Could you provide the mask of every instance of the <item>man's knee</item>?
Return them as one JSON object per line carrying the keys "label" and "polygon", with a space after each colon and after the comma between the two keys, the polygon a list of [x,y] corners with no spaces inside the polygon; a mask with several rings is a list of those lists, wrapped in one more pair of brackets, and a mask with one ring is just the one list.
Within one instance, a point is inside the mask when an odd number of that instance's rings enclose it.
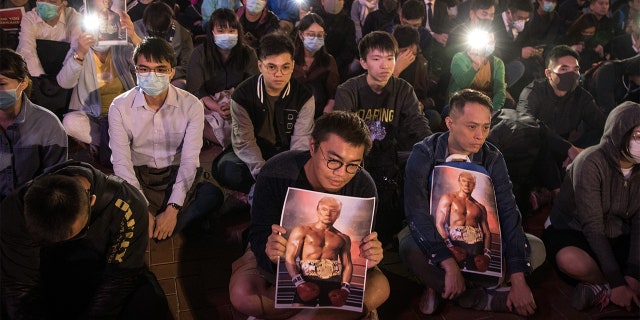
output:
{"label": "man's knee", "polygon": [[388,280],[381,270],[376,267],[367,271],[366,289],[364,299],[365,312],[373,310],[377,308],[381,305],[388,299],[390,292],[390,288]]}
{"label": "man's knee", "polygon": [[525,233],[531,249],[530,261],[532,269],[534,270],[544,263],[546,256],[546,250],[543,241],[539,238],[531,234]]}
{"label": "man's knee", "polygon": [[559,269],[563,272],[572,276],[587,276],[588,274],[597,270],[597,266],[594,260],[583,250],[579,248],[571,246],[568,246],[558,251],[556,255],[556,261]]}
{"label": "man's knee", "polygon": [[84,143],[88,144],[92,143],[92,139],[90,133],[91,130],[90,125],[90,121],[88,117],[84,112],[80,111],[73,111],[66,114],[63,119],[62,123],[65,130],[69,136],[74,138]]}
{"label": "man's knee", "polygon": [[262,298],[262,292],[258,288],[264,286],[264,283],[259,283],[251,277],[244,277],[241,279],[235,279],[235,281],[231,282],[229,288],[229,292],[230,300],[234,308],[244,314],[254,316],[260,316],[264,314],[264,302]]}

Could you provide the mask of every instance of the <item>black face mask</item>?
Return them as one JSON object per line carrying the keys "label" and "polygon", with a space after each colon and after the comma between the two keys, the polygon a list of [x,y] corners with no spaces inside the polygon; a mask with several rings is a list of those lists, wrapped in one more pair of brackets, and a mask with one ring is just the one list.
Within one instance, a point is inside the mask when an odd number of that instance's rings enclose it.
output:
{"label": "black face mask", "polygon": [[574,72],[568,72],[559,74],[554,72],[558,77],[559,81],[556,86],[558,90],[569,92],[574,90],[577,86],[578,84],[579,74],[578,74]]}

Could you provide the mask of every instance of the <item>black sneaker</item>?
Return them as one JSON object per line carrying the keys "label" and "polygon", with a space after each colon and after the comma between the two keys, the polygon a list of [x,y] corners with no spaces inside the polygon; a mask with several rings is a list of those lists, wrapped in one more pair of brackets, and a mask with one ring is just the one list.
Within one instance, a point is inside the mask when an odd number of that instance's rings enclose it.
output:
{"label": "black sneaker", "polygon": [[510,291],[510,287],[505,287],[496,289],[473,288],[469,288],[460,296],[456,300],[457,304],[462,307],[465,308],[483,311],[504,312],[510,312],[507,306],[507,299]]}
{"label": "black sneaker", "polygon": [[571,300],[571,306],[578,310],[583,310],[592,306],[599,305],[602,311],[608,304],[609,300],[608,289],[603,285],[599,285],[583,283],[579,283],[573,290]]}

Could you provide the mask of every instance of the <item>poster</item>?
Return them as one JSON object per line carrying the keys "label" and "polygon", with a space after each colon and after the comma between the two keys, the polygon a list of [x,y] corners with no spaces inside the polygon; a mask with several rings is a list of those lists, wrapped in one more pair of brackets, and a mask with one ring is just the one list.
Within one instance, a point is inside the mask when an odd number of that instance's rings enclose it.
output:
{"label": "poster", "polygon": [[7,31],[19,31],[21,19],[25,12],[23,7],[18,7],[15,8],[0,9],[0,27]]}
{"label": "poster", "polygon": [[494,188],[490,178],[484,169],[472,163],[464,163],[463,168],[455,166],[441,165],[435,167],[432,176],[431,205],[430,213],[434,218],[436,229],[452,252],[462,272],[470,276],[494,277],[498,283],[502,275],[502,257],[501,234]]}
{"label": "poster", "polygon": [[359,244],[371,231],[375,206],[375,198],[359,198],[335,195],[294,188],[289,188],[283,208],[281,224],[287,231],[283,236],[287,239],[285,254],[278,262],[276,286],[276,308],[334,308],[362,312],[366,279],[367,261],[359,256]]}
{"label": "poster", "polygon": [[119,13],[126,12],[126,2],[123,0],[85,0],[85,14],[83,23],[84,31],[93,34],[98,41],[98,45],[127,45],[127,35],[126,30],[121,28]]}

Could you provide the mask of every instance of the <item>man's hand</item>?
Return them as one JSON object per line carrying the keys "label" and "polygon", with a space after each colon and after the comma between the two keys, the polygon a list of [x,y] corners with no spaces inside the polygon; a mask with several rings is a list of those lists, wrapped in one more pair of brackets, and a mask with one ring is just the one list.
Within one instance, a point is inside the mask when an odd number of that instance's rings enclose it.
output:
{"label": "man's hand", "polygon": [[97,42],[95,38],[92,34],[88,33],[82,33],[79,35],[78,42],[78,49],[77,47],[76,53],[80,59],[84,59],[84,58],[90,47],[96,44],[97,44]]}
{"label": "man's hand", "polygon": [[593,49],[601,58],[604,57],[604,49],[602,45],[599,44]]}
{"label": "man's hand", "polygon": [[580,44],[575,44],[570,47],[573,48],[576,52],[581,53],[584,49],[584,44],[582,43],[578,43]]}
{"label": "man's hand", "polygon": [[611,294],[610,301],[618,306],[626,308],[626,309],[631,312],[632,302],[636,304],[636,306],[640,306],[640,301],[637,295],[632,290],[628,285],[622,285],[611,289]]}
{"label": "man's hand", "polygon": [[445,270],[445,283],[444,290],[442,294],[442,298],[451,300],[456,298],[466,290],[465,282],[458,265],[456,261],[451,258],[447,258],[440,263],[441,267]]}
{"label": "man's hand", "polygon": [[562,164],[564,168],[569,167],[567,166],[573,162],[573,161],[581,151],[585,150],[584,149],[576,147],[572,145],[571,146],[567,152],[567,157],[563,162],[563,164]]}
{"label": "man's hand", "polygon": [[630,276],[625,276],[625,281],[634,294],[639,295],[640,295],[640,282],[636,279]]}
{"label": "man's hand", "polygon": [[161,213],[156,216],[156,225],[153,237],[159,240],[163,240],[172,236],[177,220],[178,210],[171,206],[167,206],[167,208]]}
{"label": "man's hand", "polygon": [[402,73],[409,65],[415,61],[416,55],[410,50],[404,50],[399,53],[396,59],[396,62],[395,67],[393,72],[394,76],[399,77],[400,73]]}
{"label": "man's hand", "polygon": [[483,57],[479,55],[475,52],[470,51],[466,54],[469,56],[472,63],[472,68],[477,71],[478,70],[488,61],[487,58]]}
{"label": "man's hand", "polygon": [[367,267],[370,268],[375,267],[383,258],[383,251],[381,242],[377,239],[377,232],[373,232],[363,238],[359,247],[360,251],[360,255],[359,256],[368,260]]}
{"label": "man's hand", "polygon": [[528,59],[530,58],[537,53],[537,51],[534,47],[528,46],[527,47],[523,47],[521,50],[521,55],[522,59]]}
{"label": "man's hand", "polygon": [[265,249],[265,253],[272,263],[277,263],[280,256],[284,256],[287,240],[281,235],[286,233],[286,229],[284,227],[274,224],[273,223],[272,227],[272,234],[269,235]]}
{"label": "man's hand", "polygon": [[437,33],[433,33],[432,36],[436,41],[444,46],[446,46],[448,38],[448,34],[443,33],[439,34]]}
{"label": "man's hand", "polygon": [[153,233],[155,225],[155,218],[151,212],[149,212],[149,218],[148,233],[148,237],[151,238],[153,237]]}
{"label": "man's hand", "polygon": [[525,280],[522,272],[511,274],[511,289],[507,297],[507,308],[511,311],[523,316],[526,316],[534,314],[537,307],[534,300],[532,293]]}
{"label": "man's hand", "polygon": [[467,254],[466,250],[460,247],[454,246],[450,246],[452,247],[448,247],[449,249],[452,253],[456,262],[460,262],[466,259],[467,255]]}
{"label": "man's hand", "polygon": [[135,33],[135,30],[134,25],[129,15],[124,11],[120,11],[119,13],[118,11],[121,28],[121,29],[126,31],[134,46],[140,43],[142,41],[141,40],[140,36]]}

